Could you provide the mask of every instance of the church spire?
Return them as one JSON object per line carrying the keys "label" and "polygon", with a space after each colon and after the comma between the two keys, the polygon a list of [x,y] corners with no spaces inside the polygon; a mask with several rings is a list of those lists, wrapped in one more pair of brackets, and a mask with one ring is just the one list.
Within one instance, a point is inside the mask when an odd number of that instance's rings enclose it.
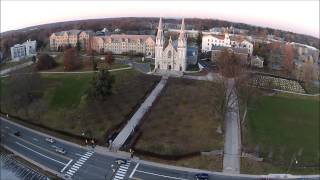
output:
{"label": "church spire", "polygon": [[158,28],[156,39],[156,45],[163,46],[164,42],[164,38],[162,26],[162,18],[160,17]]}
{"label": "church spire", "polygon": [[162,30],[162,17],[160,17],[158,28],[158,32],[160,30]]}
{"label": "church spire", "polygon": [[185,27],[184,18],[182,20],[181,28],[178,40],[178,47],[186,47],[187,43],[187,39],[185,31]]}
{"label": "church spire", "polygon": [[185,30],[185,26],[184,19],[183,17],[181,27],[181,31],[184,31]]}

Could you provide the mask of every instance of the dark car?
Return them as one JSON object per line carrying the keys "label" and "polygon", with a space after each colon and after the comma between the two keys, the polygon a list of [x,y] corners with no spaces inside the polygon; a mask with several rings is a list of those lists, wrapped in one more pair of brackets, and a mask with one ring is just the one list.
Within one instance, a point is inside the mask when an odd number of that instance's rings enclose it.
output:
{"label": "dark car", "polygon": [[22,136],[21,135],[20,131],[16,131],[15,133],[14,131],[14,135],[18,137]]}
{"label": "dark car", "polygon": [[209,175],[205,173],[198,173],[200,174],[196,174],[195,177],[197,180],[209,180]]}

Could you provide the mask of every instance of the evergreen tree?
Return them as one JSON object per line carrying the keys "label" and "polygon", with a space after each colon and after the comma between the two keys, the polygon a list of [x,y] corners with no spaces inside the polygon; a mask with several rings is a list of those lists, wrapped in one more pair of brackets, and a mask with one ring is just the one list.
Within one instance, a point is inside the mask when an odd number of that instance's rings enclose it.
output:
{"label": "evergreen tree", "polygon": [[112,94],[112,89],[114,82],[114,76],[113,76],[106,70],[104,69],[95,74],[91,83],[91,87],[89,91],[89,97],[94,100],[104,101],[106,100],[108,96]]}

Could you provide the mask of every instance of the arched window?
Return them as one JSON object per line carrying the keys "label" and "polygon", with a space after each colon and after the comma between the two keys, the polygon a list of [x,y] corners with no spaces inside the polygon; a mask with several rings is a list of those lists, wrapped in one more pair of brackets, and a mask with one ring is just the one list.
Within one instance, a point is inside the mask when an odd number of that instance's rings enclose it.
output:
{"label": "arched window", "polygon": [[171,58],[172,54],[172,52],[170,51],[168,51],[168,58]]}

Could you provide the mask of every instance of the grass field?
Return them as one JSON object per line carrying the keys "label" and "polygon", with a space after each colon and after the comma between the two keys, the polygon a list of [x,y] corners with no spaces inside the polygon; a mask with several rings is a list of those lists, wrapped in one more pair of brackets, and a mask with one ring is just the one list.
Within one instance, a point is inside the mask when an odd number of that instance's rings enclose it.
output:
{"label": "grass field", "polygon": [[[297,158],[299,166],[319,166],[320,153],[319,138],[319,97],[305,97],[289,95],[275,95],[273,96],[265,96],[261,97],[251,104],[248,110],[247,128],[245,131],[245,144],[246,148],[260,153],[265,159],[268,162],[274,166],[281,168],[282,167],[288,167],[293,158]],[[315,168],[310,168],[312,173]],[[267,171],[268,167],[263,170]]]}
{"label": "grass field", "polygon": [[164,155],[180,155],[194,152],[215,150],[223,148],[223,136],[215,131],[221,125],[221,121],[216,118],[213,109],[213,98],[210,98],[211,93],[214,89],[213,85],[209,82],[170,78],[166,88],[157,103],[152,107],[151,111],[141,128],[142,135],[136,144],[135,148],[139,149]]}
{"label": "grass field", "polygon": [[218,155],[216,156],[212,156],[202,155],[204,156],[200,156],[190,157],[178,160],[165,160],[157,158],[146,156],[139,156],[139,158],[151,161],[167,164],[171,165],[187,167],[192,168],[208,170],[212,171],[216,171],[221,172],[223,167],[223,157]]}
{"label": "grass field", "polygon": [[[109,129],[128,119],[128,116],[134,109],[144,98],[146,94],[151,90],[153,86],[159,79],[159,77],[145,75],[133,70],[124,70],[111,73],[115,76],[115,83],[113,89],[113,94],[109,97],[107,101],[98,105],[90,107],[84,99],[86,90],[89,88],[91,79],[93,74],[48,74],[42,75],[43,79],[43,83],[45,90],[42,100],[44,100],[48,106],[47,111],[42,115],[40,119],[35,120],[34,118],[26,116],[26,112],[22,111],[17,114],[13,114],[19,116],[24,119],[28,118],[51,128],[63,130],[78,135],[85,130],[89,130],[96,139],[103,139]],[[31,105],[28,109],[29,115],[33,110]],[[2,90],[2,95],[5,95],[5,86]],[[9,114],[16,113],[9,110]]]}

